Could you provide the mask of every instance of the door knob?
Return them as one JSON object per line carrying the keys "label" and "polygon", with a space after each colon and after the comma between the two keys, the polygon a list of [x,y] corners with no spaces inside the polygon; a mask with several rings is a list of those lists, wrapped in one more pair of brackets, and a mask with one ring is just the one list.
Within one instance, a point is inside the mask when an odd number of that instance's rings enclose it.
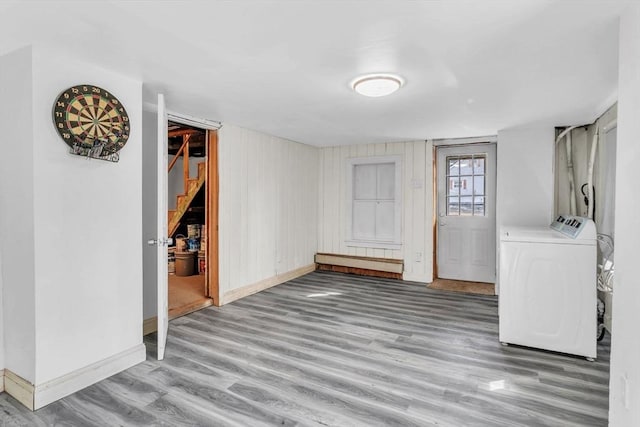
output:
{"label": "door knob", "polygon": [[148,245],[155,246],[167,246],[173,244],[173,239],[171,238],[166,238],[164,239],[149,239],[147,242]]}

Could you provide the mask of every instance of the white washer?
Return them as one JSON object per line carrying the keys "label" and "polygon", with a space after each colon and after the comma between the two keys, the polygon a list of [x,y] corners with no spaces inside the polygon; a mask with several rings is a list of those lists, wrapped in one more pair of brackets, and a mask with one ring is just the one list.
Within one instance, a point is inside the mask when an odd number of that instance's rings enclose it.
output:
{"label": "white washer", "polygon": [[[561,216],[550,226],[556,229],[541,227],[502,227],[500,235],[500,261],[499,328],[499,340],[503,343],[508,343],[583,356],[589,359],[596,359],[596,331],[597,325],[596,296],[596,265],[597,261],[596,230],[593,221],[583,218]],[[566,235],[556,230],[564,227]]]}

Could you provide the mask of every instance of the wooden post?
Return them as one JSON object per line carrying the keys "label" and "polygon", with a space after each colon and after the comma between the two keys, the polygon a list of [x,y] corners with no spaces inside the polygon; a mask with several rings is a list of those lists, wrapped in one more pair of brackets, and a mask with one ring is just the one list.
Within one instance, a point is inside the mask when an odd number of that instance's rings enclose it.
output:
{"label": "wooden post", "polygon": [[184,195],[188,194],[188,182],[190,177],[189,170],[189,135],[184,135],[183,138],[184,151],[183,152],[183,173]]}

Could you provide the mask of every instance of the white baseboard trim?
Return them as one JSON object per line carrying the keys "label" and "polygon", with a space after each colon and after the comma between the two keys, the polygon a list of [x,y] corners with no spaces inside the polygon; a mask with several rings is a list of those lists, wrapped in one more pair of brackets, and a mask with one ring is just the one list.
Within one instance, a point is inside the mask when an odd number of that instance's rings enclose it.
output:
{"label": "white baseboard trim", "polygon": [[315,263],[298,268],[285,273],[280,274],[240,288],[225,292],[220,299],[220,305],[224,305],[239,299],[291,280],[309,273],[316,270],[316,264]]}
{"label": "white baseboard trim", "polygon": [[103,360],[42,384],[35,387],[34,402],[34,411],[59,399],[82,389],[120,372],[146,360],[146,349],[144,344],[141,343],[133,347]]}
{"label": "white baseboard trim", "polygon": [[6,392],[32,411],[39,409],[51,403],[131,367],[146,360],[146,349],[143,343],[105,359],[57,378],[36,386],[7,369],[4,370],[3,379]]}

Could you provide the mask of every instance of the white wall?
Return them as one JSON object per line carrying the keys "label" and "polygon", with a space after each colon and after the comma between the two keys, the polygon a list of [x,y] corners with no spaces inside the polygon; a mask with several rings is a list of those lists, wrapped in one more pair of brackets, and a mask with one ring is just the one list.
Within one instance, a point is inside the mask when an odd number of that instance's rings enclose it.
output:
{"label": "white wall", "polygon": [[228,124],[224,124],[219,133],[219,285],[223,302],[225,293],[312,264],[317,247],[318,159],[319,149]]}
{"label": "white wall", "polygon": [[[36,384],[45,382],[134,347],[142,342],[142,255],[139,240],[141,235],[142,83],[89,64],[74,61],[43,50],[34,50],[34,124],[34,151],[36,294]],[[118,97],[127,110],[131,124],[130,138],[120,153],[120,161],[116,163],[97,160],[88,160],[68,154],[68,147],[59,137],[52,123],[51,112],[53,103],[62,90],[79,83],[95,84],[108,90]]]}
{"label": "white wall", "polygon": [[[433,205],[432,164],[433,152],[431,142],[417,141],[413,142],[343,146],[322,148],[320,159],[320,180],[318,214],[318,252],[362,256],[404,259],[405,267],[404,280],[431,282],[433,278]],[[402,247],[398,250],[351,247],[346,244],[347,217],[346,166],[347,159],[355,157],[387,156],[385,155],[402,155]],[[421,253],[421,260],[417,262],[416,253]]]}
{"label": "white wall", "polygon": [[540,226],[548,226],[553,218],[554,200],[554,176],[553,171],[554,157],[555,131],[553,127],[502,130],[498,132],[497,152],[496,201],[496,295],[500,290],[500,228],[504,225]]}
{"label": "white wall", "polygon": [[[0,113],[0,126],[3,130],[0,148],[6,157],[0,170],[0,251],[3,294],[2,299],[2,322],[4,334],[4,347],[2,368],[6,368],[29,381],[35,381],[35,304],[34,245],[34,139],[32,121],[33,114],[32,83],[32,52],[30,48],[25,48],[0,58]],[[47,100],[50,111],[53,100]]]}
{"label": "white wall", "polygon": [[498,131],[497,158],[497,229],[504,225],[548,226],[553,217],[554,187],[553,162],[554,156],[554,141],[555,137],[553,126],[542,128],[512,129]]}
{"label": "white wall", "polygon": [[[140,234],[141,227],[141,83],[88,64],[61,57],[38,47],[19,50],[0,59],[0,98],[14,100],[0,104],[0,120],[5,133],[0,143],[9,157],[0,170],[0,247],[2,289],[2,323],[4,331],[4,367],[35,386],[34,403],[36,408],[145,359],[142,337],[142,287]],[[125,104],[131,120],[132,133],[118,163],[84,159],[70,155],[68,146],[59,138],[52,121],[52,105],[61,91],[80,82],[109,88]]]}
{"label": "white wall", "polygon": [[616,165],[616,203],[615,210],[616,248],[616,267],[613,301],[613,330],[611,350],[609,420],[612,427],[640,426],[640,333],[638,329],[640,322],[640,285],[638,270],[638,243],[640,239],[640,201],[637,188],[638,175],[637,171],[640,164],[640,145],[638,141],[640,128],[640,3],[630,2],[627,8],[621,15],[619,44],[618,131]]}

